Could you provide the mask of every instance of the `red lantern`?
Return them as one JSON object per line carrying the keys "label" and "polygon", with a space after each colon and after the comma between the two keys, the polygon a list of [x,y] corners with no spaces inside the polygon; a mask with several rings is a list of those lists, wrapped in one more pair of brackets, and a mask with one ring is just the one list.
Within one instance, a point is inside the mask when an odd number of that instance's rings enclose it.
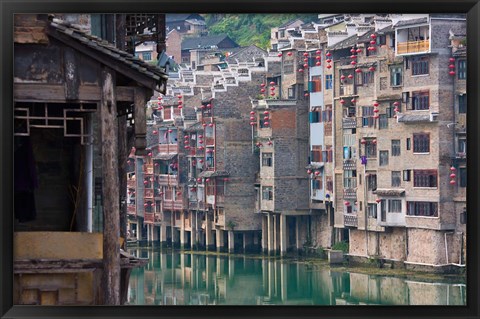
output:
{"label": "red lantern", "polygon": [[308,62],[308,58],[304,58],[304,60],[303,58],[304,62]]}
{"label": "red lantern", "polygon": [[353,99],[351,101],[352,104],[356,103],[356,101],[357,100]]}
{"label": "red lantern", "polygon": [[176,96],[180,99],[182,98],[182,95],[180,95]]}
{"label": "red lantern", "polygon": [[197,178],[197,183],[201,183],[202,179],[201,178]]}
{"label": "red lantern", "polygon": [[451,166],[450,169],[453,173],[454,172],[456,171],[456,168],[453,166]]}
{"label": "red lantern", "polygon": [[450,64],[449,67],[449,69],[454,69],[455,67],[455,65],[454,64]]}
{"label": "red lantern", "polygon": [[273,86],[276,84],[276,83],[272,81],[271,83],[270,81],[270,85]]}
{"label": "red lantern", "polygon": [[362,52],[362,49],[358,48],[356,51],[357,54]]}
{"label": "red lantern", "polygon": [[360,73],[363,71],[359,68],[358,68],[356,69],[355,70],[356,73]]}
{"label": "red lantern", "polygon": [[351,74],[349,74],[348,77],[349,79],[353,79],[353,75]]}
{"label": "red lantern", "polygon": [[316,59],[317,60],[321,60],[321,56],[316,56],[315,60]]}
{"label": "red lantern", "polygon": [[451,173],[450,175],[450,179],[451,177],[452,179],[456,177],[456,174],[455,173]]}
{"label": "red lantern", "polygon": [[452,76],[456,75],[455,74],[455,70],[454,72],[453,70],[448,73]]}
{"label": "red lantern", "polygon": [[250,117],[250,120],[253,121],[256,119],[254,117]]}
{"label": "red lantern", "polygon": [[205,163],[204,162],[204,160],[200,159],[199,162],[201,164]]}
{"label": "red lantern", "polygon": [[332,67],[329,63],[326,67],[328,69],[330,69]]}
{"label": "red lantern", "polygon": [[264,125],[267,126],[269,125],[269,122],[264,122]]}
{"label": "red lantern", "polygon": [[399,102],[397,101],[392,104],[395,106],[399,106]]}
{"label": "red lantern", "polygon": [[449,57],[449,62],[451,63],[455,62],[455,58],[451,57],[450,59]]}
{"label": "red lantern", "polygon": [[158,133],[158,131],[156,130],[154,130],[152,131],[153,135],[157,135]]}
{"label": "red lantern", "polygon": [[305,64],[303,65],[305,69],[306,68],[308,67],[308,64]]}
{"label": "red lantern", "polygon": [[154,166],[157,167],[159,166],[159,163],[155,163]]}
{"label": "red lantern", "polygon": [[201,134],[197,137],[202,138],[203,138],[203,135]]}
{"label": "red lantern", "polygon": [[203,123],[202,126],[205,127],[208,125],[205,123]]}
{"label": "red lantern", "polygon": [[309,174],[309,176],[312,172],[309,168],[307,171],[307,174]]}
{"label": "red lantern", "polygon": [[350,202],[348,201],[346,201],[344,202],[345,206],[349,206],[350,204]]}
{"label": "red lantern", "polygon": [[327,63],[331,63],[333,61],[331,59],[327,59],[326,61]]}
{"label": "red lantern", "polygon": [[147,185],[148,183],[148,181],[144,181],[144,185]]}
{"label": "red lantern", "polygon": [[303,71],[303,69],[299,69],[298,72],[302,73]]}
{"label": "red lantern", "polygon": [[168,133],[172,133],[174,131],[170,129],[169,128]]}
{"label": "red lantern", "polygon": [[179,196],[183,193],[180,192],[175,193]]}
{"label": "red lantern", "polygon": [[322,51],[318,50],[316,52],[317,55],[321,54],[321,52]]}
{"label": "red lantern", "polygon": [[207,104],[207,108],[211,108],[213,106],[210,104],[211,103]]}
{"label": "red lantern", "polygon": [[350,51],[352,54],[355,53],[356,50],[352,47],[352,49]]}
{"label": "red lantern", "polygon": [[146,203],[145,202],[144,207],[147,207],[149,205]]}
{"label": "red lantern", "polygon": [[263,88],[260,90],[263,94],[265,91],[265,89]]}
{"label": "red lantern", "polygon": [[282,53],[278,53],[278,57],[282,57]]}
{"label": "red lantern", "polygon": [[363,137],[361,140],[361,144],[366,144],[366,141]]}
{"label": "red lantern", "polygon": [[345,102],[344,98],[343,100],[342,98],[339,102],[343,105]]}
{"label": "red lantern", "polygon": [[317,176],[321,175],[320,174],[320,172],[319,171],[315,171],[314,175]]}
{"label": "red lantern", "polygon": [[374,110],[375,113],[378,113],[379,111],[376,107]]}
{"label": "red lantern", "polygon": [[268,145],[272,145],[274,144],[270,141],[268,141],[267,143]]}
{"label": "red lantern", "polygon": [[456,183],[456,181],[454,180],[450,180],[450,182],[448,182],[452,185],[455,185]]}
{"label": "red lantern", "polygon": [[150,156],[151,158],[152,154],[151,152],[147,154],[149,155],[147,156]]}
{"label": "red lantern", "polygon": [[269,113],[269,111],[264,111],[263,113],[264,115],[268,115]]}
{"label": "red lantern", "polygon": [[376,43],[377,42],[373,40],[371,41],[370,42],[371,45],[375,45]]}
{"label": "red lantern", "polygon": [[332,55],[330,54],[332,53],[328,52],[327,51],[326,56],[330,57]]}
{"label": "red lantern", "polygon": [[379,105],[379,103],[378,102],[374,102],[373,105],[374,107],[378,107]]}
{"label": "red lantern", "polygon": [[266,84],[265,83],[261,83],[261,85],[260,85],[262,88],[266,86]]}
{"label": "red lantern", "polygon": [[355,59],[358,57],[356,55],[352,55],[351,54],[350,59]]}
{"label": "red lantern", "polygon": [[185,149],[189,150],[190,148],[191,147],[187,145],[186,147],[185,145]]}
{"label": "red lantern", "polygon": [[374,70],[375,72],[375,67],[372,66],[368,69],[373,72]]}
{"label": "red lantern", "polygon": [[375,34],[371,34],[370,36],[372,39],[376,39],[377,36]]}
{"label": "red lantern", "polygon": [[309,96],[309,93],[305,93],[304,96],[307,97]]}
{"label": "red lantern", "polygon": [[158,96],[158,100],[161,101],[162,99],[162,97],[160,96]]}
{"label": "red lantern", "polygon": [[395,113],[396,112],[399,112],[399,109],[398,108],[394,108]]}
{"label": "red lantern", "polygon": [[182,109],[183,108],[180,104],[178,107],[178,109]]}
{"label": "red lantern", "polygon": [[377,144],[377,140],[375,138],[372,142],[373,144]]}
{"label": "red lantern", "polygon": [[210,178],[208,178],[204,181],[209,182],[210,182]]}
{"label": "red lantern", "polygon": [[253,126],[255,125],[255,122],[250,122],[250,125]]}
{"label": "red lantern", "polygon": [[269,94],[272,96],[275,96],[275,93],[273,92]]}
{"label": "red lantern", "polygon": [[271,87],[270,89],[271,91],[275,91],[275,87]]}
{"label": "red lantern", "polygon": [[358,63],[355,61],[351,61],[350,65],[351,63],[351,65],[355,65]]}
{"label": "red lantern", "polygon": [[303,56],[306,57],[309,55],[306,51],[304,54],[303,52]]}
{"label": "red lantern", "polygon": [[320,66],[321,64],[321,62],[316,62],[316,66]]}
{"label": "red lantern", "polygon": [[251,111],[250,114],[253,115],[256,113],[253,111]]}
{"label": "red lantern", "polygon": [[229,178],[226,177],[222,180],[226,181],[229,181]]}
{"label": "red lantern", "polygon": [[215,125],[213,123],[209,123],[208,125],[209,127],[213,127]]}
{"label": "red lantern", "polygon": [[213,153],[213,150],[209,149],[207,149],[206,153],[210,153],[208,154]]}
{"label": "red lantern", "polygon": [[178,101],[178,105],[182,105],[184,103],[182,101]]}
{"label": "red lantern", "polygon": [[292,52],[288,52],[287,54],[288,56],[292,56]]}
{"label": "red lantern", "polygon": [[374,119],[378,119],[379,117],[378,113],[377,115],[376,113],[373,117]]}
{"label": "red lantern", "polygon": [[346,77],[343,75],[341,75],[340,78],[342,81],[345,80]]}
{"label": "red lantern", "polygon": [[379,199],[378,197],[375,201],[378,203],[382,202],[381,201],[380,197]]}

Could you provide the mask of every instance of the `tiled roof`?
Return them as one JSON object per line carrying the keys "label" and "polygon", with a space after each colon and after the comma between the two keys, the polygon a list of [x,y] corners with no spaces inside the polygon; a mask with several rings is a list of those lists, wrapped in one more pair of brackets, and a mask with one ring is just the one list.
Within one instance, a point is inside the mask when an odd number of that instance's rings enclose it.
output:
{"label": "tiled roof", "polygon": [[190,13],[188,14],[166,14],[166,23],[168,23],[180,21],[184,21],[190,18],[191,19],[202,19],[204,18],[196,14],[192,14]]}
{"label": "tiled roof", "polygon": [[405,190],[403,189],[381,189],[377,188],[373,193],[382,196],[402,196],[405,194]]}
{"label": "tiled roof", "polygon": [[210,48],[211,46],[215,46],[219,44],[221,42],[226,39],[230,39],[231,40],[228,36],[229,35],[222,34],[224,35],[206,36],[191,38],[187,38],[182,41],[181,45],[181,49],[184,50],[203,48]]}
{"label": "tiled roof", "polygon": [[210,177],[225,176],[229,176],[229,173],[226,171],[203,171],[205,172],[201,172],[198,176],[199,178]]}
{"label": "tiled roof", "polygon": [[194,132],[198,131],[203,130],[203,127],[201,122],[197,122],[192,125],[184,129],[185,132]]}
{"label": "tiled roof", "polygon": [[331,46],[327,48],[331,50],[337,50],[342,49],[349,48],[356,44],[357,44],[358,40],[359,37],[356,35],[354,35],[350,37]]}
{"label": "tiled roof", "polygon": [[396,27],[400,27],[404,26],[420,24],[429,22],[428,21],[428,18],[426,17],[423,18],[414,19],[408,20],[402,20],[396,23],[395,26]]}
{"label": "tiled roof", "polygon": [[[157,88],[152,88],[164,93],[168,76],[165,72],[165,70],[151,64],[146,63],[133,55],[117,48],[112,44],[107,41],[92,35],[83,30],[78,27],[60,19],[53,18],[49,24],[48,34],[53,37],[61,41],[67,41],[67,44],[78,44],[84,47],[92,49],[98,54],[106,56],[108,59],[107,61],[127,67],[131,71],[135,71],[154,80],[157,84]],[[117,71],[122,72],[117,67]]]}

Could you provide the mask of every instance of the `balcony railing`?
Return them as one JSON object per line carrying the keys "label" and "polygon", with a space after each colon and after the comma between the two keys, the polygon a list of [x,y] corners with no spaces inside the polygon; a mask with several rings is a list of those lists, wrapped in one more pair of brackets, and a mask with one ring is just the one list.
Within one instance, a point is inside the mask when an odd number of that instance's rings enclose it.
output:
{"label": "balcony railing", "polygon": [[350,199],[355,200],[357,196],[356,195],[356,190],[352,188],[345,188],[344,191],[344,199]]}
{"label": "balcony railing", "polygon": [[177,144],[159,144],[158,147],[159,153],[163,153],[174,154],[178,153],[178,148]]}
{"label": "balcony railing", "polygon": [[161,186],[171,185],[172,186],[178,186],[177,175],[176,175],[161,174],[157,176],[158,184]]}
{"label": "balcony railing", "polygon": [[357,121],[355,117],[350,117],[352,118],[343,118],[342,121],[342,125],[343,129],[351,129],[356,128],[357,124]]}
{"label": "balcony railing", "polygon": [[153,224],[154,222],[154,213],[149,213],[145,212],[144,217],[144,223],[147,224]]}
{"label": "balcony railing", "polygon": [[183,208],[183,202],[182,200],[178,200],[173,202],[170,200],[165,200],[163,204],[163,209],[166,210],[182,210]]}
{"label": "balcony railing", "polygon": [[349,214],[344,214],[344,226],[349,227],[358,227],[358,219],[357,215]]}
{"label": "balcony railing", "polygon": [[345,159],[343,163],[343,169],[346,170],[352,170],[356,169],[356,160],[352,159]]}
{"label": "balcony railing", "polygon": [[144,198],[153,198],[154,196],[154,190],[152,189],[145,189],[144,192]]}
{"label": "balcony railing", "polygon": [[127,213],[130,215],[136,215],[136,208],[134,204],[132,204],[134,205],[130,204],[128,205],[127,206]]}
{"label": "balcony railing", "polygon": [[419,41],[411,41],[399,43],[397,43],[397,54],[406,54],[413,53],[428,52],[430,45],[429,40],[423,40]]}

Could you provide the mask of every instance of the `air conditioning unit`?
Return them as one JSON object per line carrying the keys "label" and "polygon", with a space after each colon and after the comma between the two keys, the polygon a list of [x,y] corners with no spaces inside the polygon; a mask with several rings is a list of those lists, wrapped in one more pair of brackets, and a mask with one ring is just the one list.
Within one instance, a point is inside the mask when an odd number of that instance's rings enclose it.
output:
{"label": "air conditioning unit", "polygon": [[437,112],[431,112],[430,115],[430,122],[438,121],[438,119],[439,113]]}

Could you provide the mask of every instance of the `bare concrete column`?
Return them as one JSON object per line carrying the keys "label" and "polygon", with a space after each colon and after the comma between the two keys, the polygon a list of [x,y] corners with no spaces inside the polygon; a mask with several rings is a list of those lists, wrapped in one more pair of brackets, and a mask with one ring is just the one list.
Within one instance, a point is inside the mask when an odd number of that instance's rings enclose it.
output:
{"label": "bare concrete column", "polygon": [[167,242],[167,227],[166,223],[162,221],[161,225],[160,226],[160,244],[162,247],[166,246]]}
{"label": "bare concrete column", "polygon": [[274,233],[275,231],[274,238],[274,246],[275,254],[278,254],[280,251],[280,215],[276,214],[274,216]]}
{"label": "bare concrete column", "polygon": [[282,214],[278,217],[280,217],[280,253],[282,256],[286,255],[287,251],[287,219],[286,221],[287,216],[283,214]]}
{"label": "bare concrete column", "polygon": [[234,232],[232,231],[228,231],[228,251],[229,253],[233,253],[234,251]]}
{"label": "bare concrete column", "polygon": [[268,253],[268,214],[267,216],[263,215],[262,218],[262,231],[261,246],[262,250],[264,253]]}
{"label": "bare concrete column", "polygon": [[183,210],[180,214],[181,218],[180,231],[180,248],[183,249],[185,248],[186,240],[185,222],[185,213]]}
{"label": "bare concrete column", "polygon": [[214,250],[214,245],[212,229],[212,219],[211,221],[208,214],[205,215],[206,221],[205,231],[206,249],[207,251],[211,251]]}
{"label": "bare concrete column", "polygon": [[270,254],[274,252],[274,224],[273,215],[269,213],[267,216],[267,230],[268,236],[267,240],[268,244],[267,243],[268,249],[268,253]]}
{"label": "bare concrete column", "polygon": [[137,239],[139,242],[142,238],[143,234],[143,226],[141,222],[139,221],[138,220],[137,227],[137,231],[136,229],[137,235]]}
{"label": "bare concrete column", "polygon": [[301,245],[301,221],[302,217],[301,216],[297,216],[295,219],[296,237],[296,246],[297,250],[301,250],[302,246]]}
{"label": "bare concrete column", "polygon": [[205,276],[206,291],[207,290],[208,291],[213,283],[213,271],[214,261],[212,257],[206,256]]}
{"label": "bare concrete column", "polygon": [[235,272],[235,264],[234,259],[233,257],[229,257],[228,260],[228,275],[231,280],[234,278]]}
{"label": "bare concrete column", "polygon": [[191,230],[190,243],[191,249],[197,249],[198,245],[197,230],[197,222],[196,214],[192,212],[191,214],[192,218],[191,219]]}
{"label": "bare concrete column", "polygon": [[281,292],[281,298],[283,302],[287,301],[288,291],[287,289],[288,285],[288,274],[287,269],[288,271],[287,264],[285,263],[281,263],[280,266],[280,274],[281,278],[280,282],[281,288],[280,286]]}
{"label": "bare concrete column", "polygon": [[220,251],[224,251],[224,239],[223,230],[219,229],[216,229],[216,241],[217,251],[222,252]]}

